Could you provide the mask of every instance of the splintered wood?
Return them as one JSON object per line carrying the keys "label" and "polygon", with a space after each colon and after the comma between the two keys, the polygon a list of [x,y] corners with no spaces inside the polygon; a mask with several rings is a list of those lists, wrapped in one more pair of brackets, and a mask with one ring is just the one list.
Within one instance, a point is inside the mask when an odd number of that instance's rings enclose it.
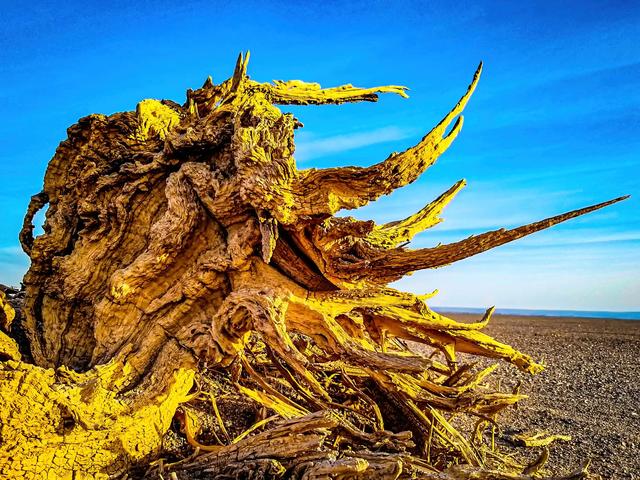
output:
{"label": "splintered wood", "polygon": [[[481,332],[493,310],[476,323],[460,323],[434,312],[425,303],[428,297],[397,291],[386,284],[416,270],[443,266],[621,200],[617,199],[510,230],[497,230],[438,247],[412,250],[405,246],[416,234],[439,223],[442,210],[465,185],[461,180],[418,212],[384,225],[333,215],[340,210],[357,208],[414,181],[449,147],[462,128],[462,113],[480,78],[481,66],[460,101],[417,145],[372,166],[298,170],[294,158],[294,130],[302,125],[292,114],[282,112],[274,105],[317,105],[376,100],[381,92],[407,96],[403,86],[325,88],[298,80],[258,83],[247,76],[248,55],[240,56],[232,77],[217,85],[210,77],[200,89],[188,90],[185,105],[146,98],[133,111],[85,117],[71,127],[48,166],[42,192],[32,197],[19,239],[32,264],[24,279],[25,298],[18,327],[28,338],[18,346],[12,337],[13,309],[0,296],[0,477],[23,479],[155,478],[436,479],[526,479],[536,475],[546,458],[543,454],[535,465],[521,465],[499,452],[490,440],[499,412],[525,396],[487,386],[492,367],[483,370],[457,361],[459,352],[502,360],[534,375],[543,368],[535,360]],[[48,204],[43,234],[33,239],[33,215]],[[469,417],[476,427],[465,433],[454,425],[458,417]],[[565,478],[584,478],[583,468]]]}

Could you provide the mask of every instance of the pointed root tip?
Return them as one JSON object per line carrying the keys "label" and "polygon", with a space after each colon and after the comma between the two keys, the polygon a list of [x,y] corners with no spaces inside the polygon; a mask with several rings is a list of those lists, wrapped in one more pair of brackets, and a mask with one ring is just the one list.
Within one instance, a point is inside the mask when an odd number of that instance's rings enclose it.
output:
{"label": "pointed root tip", "polygon": [[617,197],[607,201],[603,202],[600,204],[598,205],[612,204],[620,202],[626,200],[632,196],[630,195],[625,195],[623,196]]}
{"label": "pointed root tip", "polygon": [[446,199],[447,203],[451,201],[467,184],[466,179],[461,179],[454,184],[439,197],[436,201]]}
{"label": "pointed root tip", "polygon": [[436,296],[439,292],[438,288],[432,291],[432,292],[419,295],[417,295],[418,299],[424,302],[424,301],[432,298]]}
{"label": "pointed root tip", "polygon": [[591,212],[620,202],[628,199],[632,195],[625,195],[616,198],[587,207],[583,209],[576,210],[576,212],[583,210],[585,214]]}
{"label": "pointed root tip", "polygon": [[377,92],[373,94],[377,98],[379,93],[393,93],[398,95],[404,98],[409,98],[409,96],[406,92],[410,90],[408,87],[400,85],[390,85],[383,87],[377,87]]}
{"label": "pointed root tip", "polygon": [[451,138],[452,140],[458,135],[461,130],[464,123],[464,117],[461,113],[456,119],[456,120],[450,132],[443,138],[447,139]]}
{"label": "pointed root tip", "polygon": [[453,185],[446,191],[442,194],[435,200],[426,207],[429,207],[435,204],[439,205],[441,210],[452,201],[455,197],[466,185],[466,179],[461,179]]}
{"label": "pointed root tip", "polygon": [[208,88],[213,86],[214,85],[213,80],[211,75],[210,74],[204,82],[201,88]]}
{"label": "pointed root tip", "polygon": [[488,323],[495,311],[495,306],[490,306],[485,312],[480,322],[485,324]]}
{"label": "pointed root tip", "polygon": [[235,69],[235,73],[236,75],[242,73],[243,75],[246,74],[246,71],[250,56],[250,51],[248,50],[247,49],[246,53],[240,52],[237,59]]}
{"label": "pointed root tip", "polygon": [[[461,130],[464,122],[464,116],[461,114],[465,108],[477,85],[481,71],[481,65],[475,73],[472,81],[469,85],[465,93],[454,107],[441,121],[427,136],[431,135],[436,131],[440,131],[443,138],[448,140],[446,147],[454,140]],[[449,124],[455,119],[456,119],[454,124],[449,133],[445,136],[445,132]]]}

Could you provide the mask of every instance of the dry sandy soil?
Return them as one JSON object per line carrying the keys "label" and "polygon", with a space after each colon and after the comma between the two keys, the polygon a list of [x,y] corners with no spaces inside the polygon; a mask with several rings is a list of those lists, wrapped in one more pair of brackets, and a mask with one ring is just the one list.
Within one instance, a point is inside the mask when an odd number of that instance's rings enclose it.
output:
{"label": "dry sandy soil", "polygon": [[[483,331],[529,354],[546,365],[545,372],[535,376],[521,374],[508,365],[502,366],[495,375],[502,380],[503,385],[515,385],[518,380],[522,381],[521,392],[530,395],[517,408],[508,410],[502,418],[506,434],[509,429],[517,431],[545,430],[551,433],[572,435],[572,442],[553,444],[548,465],[555,474],[572,470],[587,458],[591,460],[590,471],[606,479],[640,479],[640,321],[633,321],[554,317],[533,317],[496,315]],[[465,314],[448,314],[464,322],[478,317]]]}

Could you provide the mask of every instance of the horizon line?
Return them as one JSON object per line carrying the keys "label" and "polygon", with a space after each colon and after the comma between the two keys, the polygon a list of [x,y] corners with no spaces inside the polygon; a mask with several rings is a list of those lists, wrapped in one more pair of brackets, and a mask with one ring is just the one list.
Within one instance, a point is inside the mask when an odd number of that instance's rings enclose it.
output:
{"label": "horizon line", "polygon": [[[640,310],[591,310],[569,309],[531,308],[526,308],[496,307],[494,314],[499,315],[532,316],[566,317],[571,318],[589,318],[608,319],[631,320],[640,320]],[[440,312],[457,313],[484,313],[487,309],[483,307],[469,307],[451,306],[436,305],[428,307]]]}

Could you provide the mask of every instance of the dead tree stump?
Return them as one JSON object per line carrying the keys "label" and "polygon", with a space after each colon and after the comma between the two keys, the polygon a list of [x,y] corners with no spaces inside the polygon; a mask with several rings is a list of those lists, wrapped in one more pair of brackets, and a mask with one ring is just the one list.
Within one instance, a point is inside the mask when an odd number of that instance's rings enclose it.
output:
{"label": "dead tree stump", "polygon": [[[518,393],[490,390],[482,383],[491,369],[477,371],[456,361],[458,351],[503,360],[533,374],[543,368],[528,356],[481,333],[493,309],[475,324],[458,323],[429,309],[423,297],[391,289],[385,285],[413,271],[446,265],[610,204],[617,199],[510,230],[493,231],[451,244],[415,250],[404,247],[415,234],[438,223],[441,211],[464,185],[462,180],[412,216],[383,225],[333,215],[340,210],[359,207],[417,179],[455,139],[463,125],[461,113],[479,81],[481,66],[458,104],[417,145],[372,166],[298,170],[294,160],[294,130],[303,124],[273,105],[314,105],[377,100],[379,92],[406,96],[404,86],[388,86],[364,89],[347,85],[329,89],[299,81],[259,83],[246,76],[248,54],[239,58],[233,77],[217,85],[209,78],[200,89],[187,91],[187,102],[141,100],[135,111],[85,117],[69,129],[47,169],[42,192],[32,197],[19,240],[33,263],[25,277],[22,329],[27,333],[29,351],[20,352],[9,332],[14,310],[0,297],[0,400],[0,477],[25,479],[116,478],[136,470],[156,478],[297,478],[301,479],[356,478],[529,478],[538,467],[520,468],[492,451],[482,438],[499,411],[524,397]],[[455,413],[477,418],[475,435],[466,439],[449,421]],[[37,211],[48,205],[43,234],[34,239],[32,220]]]}

